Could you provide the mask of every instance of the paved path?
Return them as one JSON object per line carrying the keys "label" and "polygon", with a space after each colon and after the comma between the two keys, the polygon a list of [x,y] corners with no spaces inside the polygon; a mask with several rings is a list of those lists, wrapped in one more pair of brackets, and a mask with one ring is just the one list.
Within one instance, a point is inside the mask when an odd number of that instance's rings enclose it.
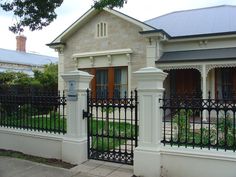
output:
{"label": "paved path", "polygon": [[55,167],[29,161],[13,158],[5,157],[1,157],[0,155],[0,177],[132,177],[133,170],[131,166],[118,164],[99,161],[90,160],[86,162],[71,169],[66,169]]}

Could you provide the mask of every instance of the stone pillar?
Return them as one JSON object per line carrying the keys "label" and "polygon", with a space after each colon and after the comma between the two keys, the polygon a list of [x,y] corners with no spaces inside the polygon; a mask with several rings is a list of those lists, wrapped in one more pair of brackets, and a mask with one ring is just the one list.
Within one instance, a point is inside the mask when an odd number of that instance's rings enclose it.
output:
{"label": "stone pillar", "polygon": [[162,129],[162,111],[160,110],[160,106],[159,99],[163,97],[163,93],[164,89],[163,86],[163,82],[168,74],[161,70],[153,67],[147,67],[140,70],[134,73],[137,78],[138,82],[138,86],[139,116],[139,139],[138,146],[134,152],[134,174],[138,176],[153,177],[159,177],[161,173],[161,157],[160,152]]}
{"label": "stone pillar", "polygon": [[92,80],[93,76],[86,72],[77,70],[71,72],[67,74],[61,74],[62,77],[66,83],[67,87],[66,91],[67,95],[67,134],[66,134],[62,144],[62,160],[73,163],[79,164],[87,160],[87,119],[83,119],[83,110],[87,110],[86,106],[87,104],[87,95],[86,91],[89,86],[90,81]]}
{"label": "stone pillar", "polygon": [[64,84],[65,86],[64,82],[65,83],[63,79],[62,80],[62,76],[64,73],[64,54],[63,49],[59,50],[58,51],[59,60],[58,67],[58,87],[60,91],[64,90],[65,89],[64,86],[65,88]]}
{"label": "stone pillar", "polygon": [[157,50],[156,43],[154,42],[152,43],[148,45],[147,44],[146,50],[146,54],[147,62],[146,66],[149,67],[155,67],[156,55]]}

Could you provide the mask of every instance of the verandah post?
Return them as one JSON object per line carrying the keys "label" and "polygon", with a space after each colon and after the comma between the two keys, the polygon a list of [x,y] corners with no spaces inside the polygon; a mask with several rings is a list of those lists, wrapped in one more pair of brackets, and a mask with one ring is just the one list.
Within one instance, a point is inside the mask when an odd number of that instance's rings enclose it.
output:
{"label": "verandah post", "polygon": [[63,139],[62,148],[62,160],[73,163],[79,164],[87,160],[87,119],[83,119],[83,110],[87,110],[86,105],[87,107],[87,93],[86,91],[89,86],[91,80],[92,80],[93,76],[86,72],[77,70],[76,71],[72,71],[68,73],[61,75],[63,79],[66,83],[67,103],[66,112],[67,110],[67,133]]}
{"label": "verandah post", "polygon": [[160,176],[161,172],[161,159],[160,148],[161,144],[162,124],[162,113],[160,107],[159,99],[162,98],[164,90],[163,86],[163,82],[168,74],[161,70],[153,67],[146,67],[148,68],[143,68],[138,71],[134,73],[137,78],[138,82],[138,86],[137,88],[138,92],[139,112],[139,137],[138,146],[134,152],[134,174],[138,176],[153,177]]}

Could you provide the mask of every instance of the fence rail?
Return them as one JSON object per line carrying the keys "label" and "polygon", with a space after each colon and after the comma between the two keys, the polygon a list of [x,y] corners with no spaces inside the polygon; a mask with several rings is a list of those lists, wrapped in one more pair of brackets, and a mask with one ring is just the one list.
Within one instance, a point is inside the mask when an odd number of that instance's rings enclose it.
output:
{"label": "fence rail", "polygon": [[60,92],[39,92],[33,94],[29,92],[28,94],[16,94],[14,93],[0,94],[0,127],[6,127],[13,128],[30,130],[47,132],[54,133],[66,133],[66,121],[65,112],[66,98],[64,92],[61,95]]}
{"label": "fence rail", "polygon": [[212,99],[209,94],[209,99],[193,98],[182,98],[178,97],[174,98],[164,98],[160,100],[162,104],[161,108],[163,112],[163,137],[162,142],[164,145],[169,144],[172,146],[182,146],[196,148],[194,147],[213,149],[217,149],[230,150],[235,151],[236,149],[236,100],[230,99]]}

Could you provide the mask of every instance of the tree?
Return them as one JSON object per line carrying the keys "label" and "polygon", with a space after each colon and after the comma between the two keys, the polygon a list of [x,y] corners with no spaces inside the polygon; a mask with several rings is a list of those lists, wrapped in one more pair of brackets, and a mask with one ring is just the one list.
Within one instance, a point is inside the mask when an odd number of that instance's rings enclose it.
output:
{"label": "tree", "polygon": [[105,7],[111,8],[111,9],[115,7],[119,7],[119,8],[123,7],[124,4],[127,3],[127,0],[94,0],[94,7],[98,9],[101,9]]}
{"label": "tree", "polygon": [[31,82],[32,78],[30,77],[26,74],[22,72],[18,72],[6,71],[8,72],[0,73],[0,84],[3,85],[29,85]]}
{"label": "tree", "polygon": [[[30,31],[39,30],[43,28],[43,27],[48,26],[55,18],[56,20],[57,15],[54,11],[59,7],[60,7],[63,2],[63,0],[10,0],[12,1],[6,0],[0,0],[0,7],[5,11],[9,12],[13,12],[14,16],[17,17],[18,21],[8,28],[8,29],[14,33],[19,33],[23,32],[25,27],[29,27]],[[127,3],[127,0],[94,0],[94,7],[98,9],[101,9],[105,7],[113,8],[116,7],[123,7],[124,3]]]}
{"label": "tree", "polygon": [[58,84],[58,65],[56,64],[48,64],[50,65],[45,65],[44,71],[35,70],[34,73],[34,78],[32,82],[31,81],[32,85],[40,85],[44,87],[51,88],[57,88]]}
{"label": "tree", "polygon": [[50,64],[45,66],[43,71],[38,70],[34,70],[34,77],[30,77],[30,76],[22,72],[18,72],[8,71],[1,73],[0,74],[0,85],[9,86],[15,86],[13,85],[22,86],[27,86],[25,87],[33,86],[52,89],[57,89],[58,85],[58,65],[56,64]]}

